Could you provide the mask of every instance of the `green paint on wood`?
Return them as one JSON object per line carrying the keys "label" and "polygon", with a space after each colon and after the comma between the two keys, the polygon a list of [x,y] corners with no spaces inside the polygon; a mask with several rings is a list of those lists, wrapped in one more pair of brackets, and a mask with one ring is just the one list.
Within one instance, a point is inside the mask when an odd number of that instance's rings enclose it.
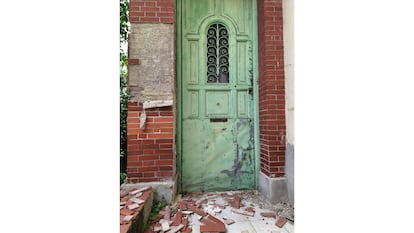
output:
{"label": "green paint on wood", "polygon": [[[183,0],[177,2],[177,49],[178,117],[178,169],[181,174],[181,191],[206,191],[256,188],[257,164],[257,131],[255,123],[257,118],[256,101],[253,97],[256,90],[254,77],[257,59],[254,55],[253,49],[257,47],[254,36],[256,19],[252,0]],[[218,51],[222,38],[218,30],[216,40],[212,43],[207,35],[210,25],[224,25],[228,33],[228,74],[217,71],[217,80],[221,79],[223,75],[229,77],[224,78],[225,82],[212,82],[207,79],[209,59],[210,54],[217,54],[217,59],[221,58],[220,52],[209,53],[208,45],[217,44]],[[217,68],[221,62],[216,60]]]}

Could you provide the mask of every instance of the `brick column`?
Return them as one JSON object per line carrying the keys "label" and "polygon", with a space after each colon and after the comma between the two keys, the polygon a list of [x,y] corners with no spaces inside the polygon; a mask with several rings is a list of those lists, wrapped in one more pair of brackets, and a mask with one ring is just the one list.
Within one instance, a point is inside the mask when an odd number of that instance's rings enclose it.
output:
{"label": "brick column", "polygon": [[146,118],[145,129],[139,129],[140,116],[142,112],[142,103],[133,102],[129,102],[128,107],[127,129],[128,145],[128,153],[127,166],[128,182],[132,183],[143,182],[151,182],[167,180],[173,178],[174,164],[173,148],[174,144],[174,115],[171,106],[167,107],[154,108],[146,110]]}
{"label": "brick column", "polygon": [[270,177],[279,177],[284,176],[285,172],[286,129],[285,116],[285,91],[284,68],[283,39],[283,25],[282,0],[258,0],[258,31],[259,61],[259,109],[260,131],[260,170],[266,175]]}
{"label": "brick column", "polygon": [[147,22],[152,23],[175,23],[175,0],[130,0],[129,14],[129,19],[131,23]]}
{"label": "brick column", "polygon": [[175,77],[175,49],[174,45],[175,9],[175,0],[130,0],[129,10],[129,18],[131,25],[131,31],[129,41],[129,67],[128,88],[131,95],[131,99],[128,104],[127,133],[128,137],[127,164],[128,183],[170,181],[174,178],[175,166],[174,150],[175,138],[175,126],[174,105],[170,106],[146,109],[146,121],[144,130],[139,128],[140,117],[143,111],[143,102],[147,100],[169,100],[174,99]]}

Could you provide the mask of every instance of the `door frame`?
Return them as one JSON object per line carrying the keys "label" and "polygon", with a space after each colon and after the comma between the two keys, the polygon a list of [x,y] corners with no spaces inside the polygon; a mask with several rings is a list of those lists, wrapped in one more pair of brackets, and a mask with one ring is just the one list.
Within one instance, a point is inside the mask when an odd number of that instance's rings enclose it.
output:
{"label": "door frame", "polygon": [[[182,37],[181,33],[182,17],[181,13],[182,5],[182,0],[176,0],[176,104],[177,107],[176,116],[176,169],[178,177],[178,192],[181,192],[182,182],[181,176],[182,170],[182,76],[182,64],[181,60],[182,54],[181,47]],[[260,157],[259,114],[259,104],[258,77],[259,79],[258,70],[258,37],[257,0],[251,0],[252,2],[253,33],[252,37],[253,39],[252,43],[253,71],[253,109],[254,131],[254,140],[255,172],[254,176],[255,184],[255,188],[258,189],[258,177],[260,170]]]}

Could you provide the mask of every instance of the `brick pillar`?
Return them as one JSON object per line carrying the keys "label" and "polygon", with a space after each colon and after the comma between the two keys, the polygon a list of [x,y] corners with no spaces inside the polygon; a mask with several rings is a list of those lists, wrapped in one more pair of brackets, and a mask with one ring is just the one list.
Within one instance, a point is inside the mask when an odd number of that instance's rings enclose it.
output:
{"label": "brick pillar", "polygon": [[129,15],[129,19],[131,23],[147,22],[152,23],[175,23],[175,0],[130,0]]}
{"label": "brick pillar", "polygon": [[146,118],[145,129],[140,129],[140,116],[143,110],[142,103],[133,102],[129,102],[128,107],[127,129],[128,145],[128,153],[127,166],[128,182],[132,183],[143,182],[150,182],[170,180],[173,175],[174,167],[174,158],[173,154],[174,142],[174,115],[171,106],[167,107],[154,108],[146,110]]}
{"label": "brick pillar", "polygon": [[283,39],[283,23],[282,0],[258,0],[258,31],[259,61],[259,109],[260,131],[260,170],[269,177],[280,177],[285,175],[286,126],[285,119],[285,91],[284,68]]}
{"label": "brick pillar", "polygon": [[144,130],[139,128],[140,117],[143,111],[143,102],[149,100],[174,100],[175,76],[175,52],[174,41],[175,35],[174,31],[175,23],[175,0],[130,0],[129,11],[129,18],[131,25],[131,32],[129,38],[129,45],[128,88],[131,95],[131,99],[128,104],[127,133],[128,140],[127,159],[127,167],[128,183],[170,181],[174,178],[175,166],[174,148],[175,142],[175,123],[174,106],[151,108],[145,110],[147,116]]}

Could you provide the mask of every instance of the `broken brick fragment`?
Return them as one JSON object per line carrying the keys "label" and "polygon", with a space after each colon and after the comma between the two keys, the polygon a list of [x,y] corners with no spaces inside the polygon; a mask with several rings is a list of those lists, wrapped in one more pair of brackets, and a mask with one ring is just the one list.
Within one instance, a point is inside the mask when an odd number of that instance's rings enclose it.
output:
{"label": "broken brick fragment", "polygon": [[262,212],[261,215],[263,217],[269,217],[276,218],[276,213],[274,212]]}
{"label": "broken brick fragment", "polygon": [[121,190],[120,193],[120,198],[122,198],[128,195],[129,191],[125,190]]}
{"label": "broken brick fragment", "polygon": [[135,203],[131,205],[128,205],[127,207],[128,209],[133,210],[139,208],[139,205]]}
{"label": "broken brick fragment", "polygon": [[223,225],[224,227],[224,223],[222,221],[211,215],[209,215],[205,218],[211,220],[212,221],[216,224]]}
{"label": "broken brick fragment", "polygon": [[192,228],[189,228],[185,229],[182,231],[180,232],[183,233],[191,233],[192,232]]}
{"label": "broken brick fragment", "polygon": [[188,226],[188,220],[189,222],[188,218],[184,218],[182,221],[182,223],[184,226],[183,230],[186,230]]}
{"label": "broken brick fragment", "polygon": [[215,222],[211,220],[206,218],[203,218],[199,221],[206,225],[216,225],[216,223]]}
{"label": "broken brick fragment", "polygon": [[130,190],[129,189],[129,194],[132,195],[134,195],[138,193],[139,191],[135,188]]}
{"label": "broken brick fragment", "polygon": [[181,230],[184,226],[183,224],[179,224],[178,226],[174,226],[168,231],[165,233],[175,233]]}
{"label": "broken brick fragment", "polygon": [[194,212],[203,217],[207,215],[202,209],[197,208],[193,205],[187,205],[188,207],[189,208]]}
{"label": "broken brick fragment", "polygon": [[287,220],[286,218],[282,217],[280,217],[276,222],[276,224],[275,225],[279,227],[280,228],[281,228],[286,224]]}
{"label": "broken brick fragment", "polygon": [[135,216],[131,215],[126,215],[125,217],[124,215],[123,222],[128,222]]}
{"label": "broken brick fragment", "polygon": [[124,208],[120,210],[120,214],[124,216],[131,215],[135,212],[126,208]]}
{"label": "broken brick fragment", "polygon": [[183,213],[181,214],[188,215],[195,213],[194,212],[190,210],[186,210],[181,212]]}
{"label": "broken brick fragment", "polygon": [[232,207],[239,209],[240,208],[241,198],[236,194],[234,198],[234,201],[232,203]]}
{"label": "broken brick fragment", "polygon": [[181,223],[182,219],[182,213],[180,209],[178,212],[177,210],[177,212],[173,220],[172,226],[173,225],[179,225]]}
{"label": "broken brick fragment", "polygon": [[169,207],[167,205],[165,208],[164,219],[168,220],[169,222],[171,219],[171,211]]}
{"label": "broken brick fragment", "polygon": [[250,212],[255,212],[255,209],[252,207],[248,207],[243,210]]}
{"label": "broken brick fragment", "polygon": [[215,224],[217,225],[200,225],[200,232],[226,232],[226,229],[223,223],[223,225]]}
{"label": "broken brick fragment", "polygon": [[187,204],[185,202],[181,201],[177,204],[179,204],[179,207],[182,211],[187,210]]}
{"label": "broken brick fragment", "polygon": [[135,203],[140,204],[144,203],[145,201],[139,198],[136,198],[134,197],[130,199],[131,201]]}
{"label": "broken brick fragment", "polygon": [[159,221],[160,225],[161,223],[162,231],[166,231],[170,229],[169,221],[165,219],[162,219]]}
{"label": "broken brick fragment", "polygon": [[235,213],[239,214],[253,217],[254,216],[254,212],[251,212],[243,210],[232,208],[232,212]]}

